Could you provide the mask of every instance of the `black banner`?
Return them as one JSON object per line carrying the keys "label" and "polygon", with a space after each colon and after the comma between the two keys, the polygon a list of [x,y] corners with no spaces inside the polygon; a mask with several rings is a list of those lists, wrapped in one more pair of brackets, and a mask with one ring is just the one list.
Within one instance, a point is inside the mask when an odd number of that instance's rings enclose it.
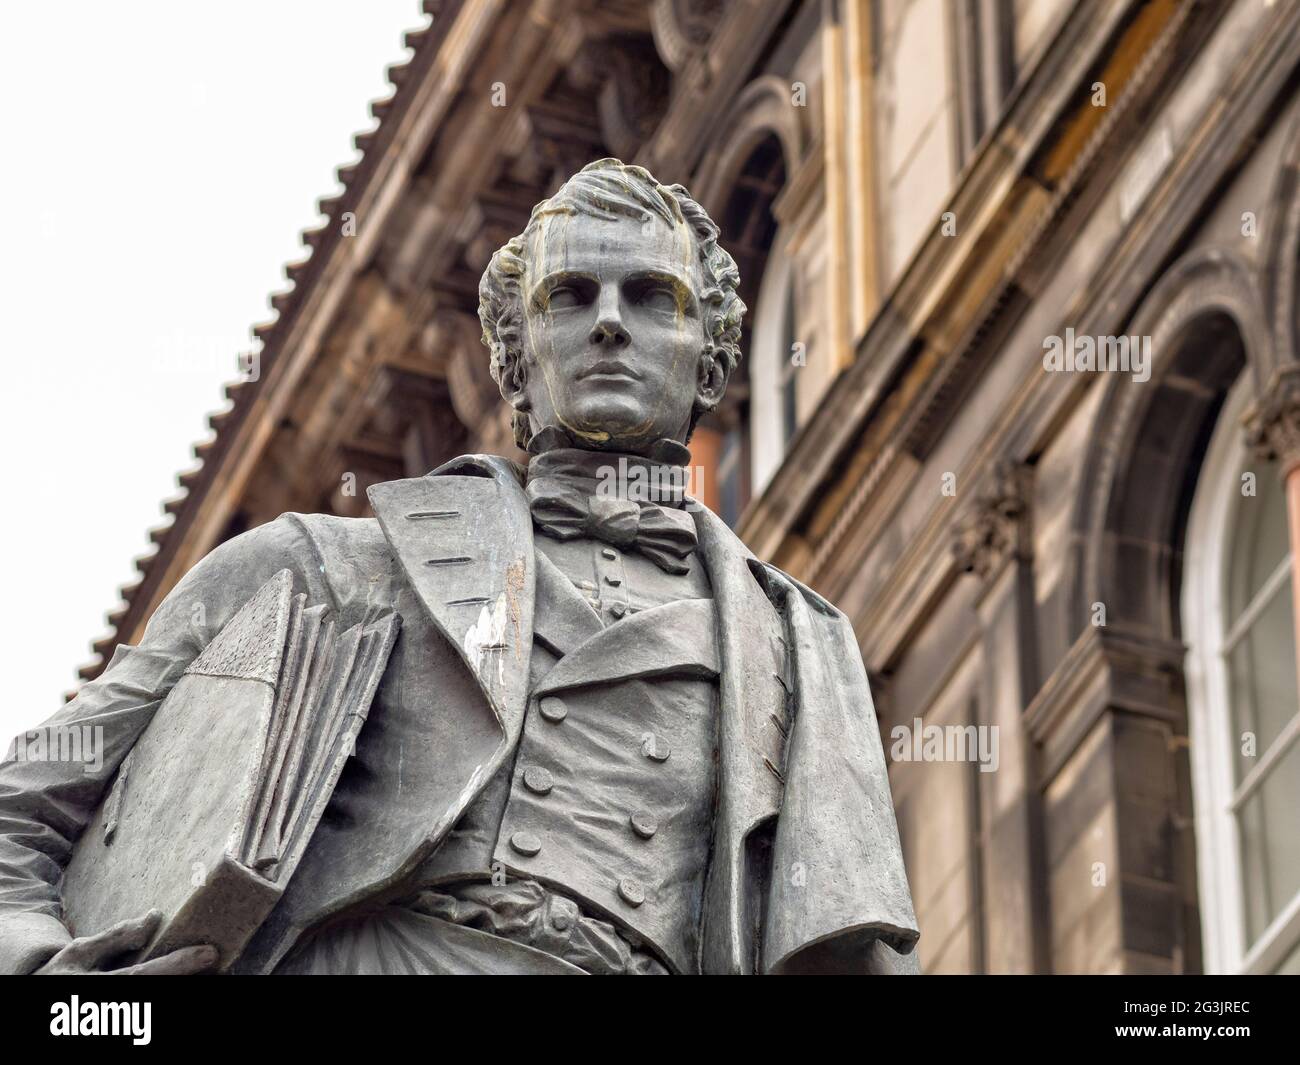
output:
{"label": "black banner", "polygon": [[708,981],[702,988],[673,992],[671,983],[640,984],[634,992],[611,981],[589,981],[579,993],[568,983],[495,984],[442,978],[438,983],[388,978],[140,978],[115,980],[100,978],[8,978],[0,986],[6,1059],[17,1062],[20,1050],[109,1045],[129,1053],[179,1050],[218,1053],[227,1046],[246,1052],[393,1048],[414,1040],[431,1055],[446,1051],[445,1040],[480,1042],[486,1051],[496,1039],[571,1050],[606,1028],[624,1047],[635,1047],[646,1037],[664,1038],[666,1026],[724,1043],[766,1038],[781,1028],[798,1040],[844,1037],[864,1052],[1029,1049],[1052,1052],[1130,1044],[1158,1052],[1176,1047],[1180,1055],[1198,1044],[1217,1054],[1246,1053],[1272,1061],[1283,1036],[1294,1031],[1296,984],[1284,978],[1198,977],[942,977],[811,987],[805,982]]}

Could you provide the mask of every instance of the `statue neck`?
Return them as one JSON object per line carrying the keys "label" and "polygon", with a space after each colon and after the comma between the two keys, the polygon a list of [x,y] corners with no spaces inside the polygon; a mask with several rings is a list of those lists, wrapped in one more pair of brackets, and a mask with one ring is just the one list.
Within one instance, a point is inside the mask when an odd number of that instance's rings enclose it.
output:
{"label": "statue neck", "polygon": [[[558,483],[587,496],[600,496],[672,507],[684,507],[689,474],[684,462],[613,451],[596,451],[571,447],[550,447],[531,459],[527,471],[527,483],[540,486],[542,482]],[[689,459],[689,454],[683,446],[673,441],[666,441],[680,449],[680,453],[656,446],[660,454],[670,453],[676,458]]]}

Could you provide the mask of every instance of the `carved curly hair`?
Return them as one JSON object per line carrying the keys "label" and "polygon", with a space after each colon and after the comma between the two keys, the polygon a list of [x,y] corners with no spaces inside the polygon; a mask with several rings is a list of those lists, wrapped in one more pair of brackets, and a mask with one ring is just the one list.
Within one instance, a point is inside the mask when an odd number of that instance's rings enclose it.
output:
{"label": "carved curly hair", "polygon": [[[610,220],[623,216],[646,222],[656,216],[668,224],[689,226],[699,253],[704,290],[699,294],[704,316],[704,344],[701,367],[703,373],[711,372],[715,359],[721,359],[729,374],[739,362],[742,321],[746,308],[738,293],[739,273],[733,258],[718,244],[719,228],[682,185],[663,186],[644,168],[607,158],[590,163],[565,183],[552,197],[535,205],[524,231],[495,252],[479,283],[479,312],[484,341],[491,353],[491,373],[504,393],[523,388],[527,372],[522,346],[523,320],[523,295],[521,289],[528,240],[545,216],[553,214],[583,215]],[[514,437],[521,448],[526,447],[530,431],[526,413],[516,410],[513,419]],[[691,431],[700,417],[713,408],[697,402],[691,420]]]}

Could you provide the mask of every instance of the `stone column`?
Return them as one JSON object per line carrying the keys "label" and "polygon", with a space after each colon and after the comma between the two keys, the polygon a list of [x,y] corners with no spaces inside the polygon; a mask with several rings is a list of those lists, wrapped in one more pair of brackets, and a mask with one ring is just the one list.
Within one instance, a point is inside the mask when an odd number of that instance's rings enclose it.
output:
{"label": "stone column", "polygon": [[1171,974],[1200,971],[1186,731],[1181,702],[1182,644],[1137,632],[1085,624],[1076,642],[1056,665],[1024,716],[1038,759],[1043,811],[1052,972],[1078,974]]}
{"label": "stone column", "polygon": [[979,815],[984,970],[990,973],[1029,973],[1049,971],[1042,816],[1035,751],[1022,717],[1037,688],[1037,659],[1030,531],[1030,468],[1009,460],[997,464],[990,485],[958,523],[953,548],[958,567],[982,580],[977,606],[981,626],[985,674],[978,725],[997,729],[999,760],[997,772],[977,773]]}

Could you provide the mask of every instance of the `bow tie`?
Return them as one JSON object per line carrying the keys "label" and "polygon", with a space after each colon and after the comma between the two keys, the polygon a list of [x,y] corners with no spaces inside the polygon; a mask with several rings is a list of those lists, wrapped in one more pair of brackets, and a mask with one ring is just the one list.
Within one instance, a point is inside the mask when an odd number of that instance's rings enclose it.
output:
{"label": "bow tie", "polygon": [[[697,546],[697,533],[692,516],[682,509],[620,497],[612,491],[615,477],[651,485],[666,479],[671,483],[667,490],[659,490],[653,495],[679,502],[683,497],[684,473],[677,467],[656,467],[646,459],[572,449],[558,449],[533,458],[528,468],[527,490],[534,526],[543,534],[562,541],[587,536],[644,555],[666,572],[677,574],[689,573],[688,558]],[[639,467],[647,474],[641,478],[625,478],[628,467]],[[669,475],[665,479],[654,476],[658,469]]]}

